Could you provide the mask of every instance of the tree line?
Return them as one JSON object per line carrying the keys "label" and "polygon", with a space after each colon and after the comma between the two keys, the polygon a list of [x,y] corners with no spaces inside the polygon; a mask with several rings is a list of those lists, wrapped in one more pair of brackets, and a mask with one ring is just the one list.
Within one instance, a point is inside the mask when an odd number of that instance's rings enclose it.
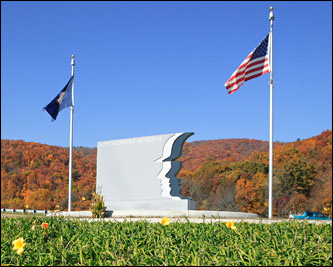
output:
{"label": "tree line", "polygon": [[[204,149],[202,148],[208,144],[202,143],[186,143],[187,149],[184,154],[183,160],[194,158],[197,165],[186,164],[191,167],[181,169],[178,175],[181,179],[181,186],[183,195],[188,196],[195,200],[198,209],[251,212],[267,217],[268,211],[268,178],[269,166],[268,143],[264,144],[266,148],[259,152],[258,145],[253,145],[253,149],[249,149],[250,140],[220,140],[220,147],[219,151],[223,154],[221,147],[232,147],[238,144],[237,160],[233,160],[235,154],[225,155],[214,159],[209,152],[205,159],[197,157],[190,155]],[[291,213],[296,213],[307,210],[321,211],[328,215],[332,215],[332,130],[327,130],[316,136],[305,140],[287,143],[274,143],[273,168],[273,215],[285,217]],[[203,146],[197,150],[196,146]],[[243,147],[244,154],[239,147]],[[217,146],[218,142],[211,144]]]}
{"label": "tree line", "polygon": [[[190,196],[196,203],[196,209],[252,212],[267,217],[268,209],[268,142],[248,139],[225,139],[219,140],[188,142],[184,144],[182,156],[178,160],[182,162],[182,168],[179,173],[181,191],[184,196]],[[57,209],[66,210],[68,201],[68,148],[53,146],[32,142],[25,142],[21,140],[7,140],[1,139],[1,208],[20,208],[53,210]],[[324,212],[328,215],[332,215],[332,130],[327,130],[314,137],[293,142],[284,143],[278,142],[274,143],[273,198],[273,216],[286,216],[290,213],[299,212],[305,210],[315,210]],[[91,193],[95,191],[96,181],[96,148],[75,147],[73,151],[72,194],[72,210],[85,210],[89,209],[92,197]]]}

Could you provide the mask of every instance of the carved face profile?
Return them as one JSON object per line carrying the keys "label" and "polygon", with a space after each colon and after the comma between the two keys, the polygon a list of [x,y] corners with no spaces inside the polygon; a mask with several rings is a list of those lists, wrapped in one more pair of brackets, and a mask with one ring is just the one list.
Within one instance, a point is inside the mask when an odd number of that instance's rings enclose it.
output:
{"label": "carved face profile", "polygon": [[125,201],[142,200],[175,199],[184,199],[180,194],[179,185],[179,179],[175,177],[180,168],[180,162],[173,161],[181,156],[182,147],[186,139],[194,133],[177,133],[171,134],[151,136],[98,142],[97,161],[97,181],[96,188],[101,187],[102,192],[107,200],[120,200]]}

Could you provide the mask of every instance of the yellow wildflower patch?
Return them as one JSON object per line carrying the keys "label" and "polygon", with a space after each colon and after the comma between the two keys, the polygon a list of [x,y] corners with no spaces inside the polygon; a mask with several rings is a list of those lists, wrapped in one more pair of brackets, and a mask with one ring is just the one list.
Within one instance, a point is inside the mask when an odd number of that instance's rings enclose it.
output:
{"label": "yellow wildflower patch", "polygon": [[232,221],[230,221],[226,223],[227,227],[232,229],[235,230],[237,229],[234,222]]}
{"label": "yellow wildflower patch", "polygon": [[13,250],[17,250],[17,252],[20,256],[23,252],[24,245],[25,247],[26,245],[26,244],[23,239],[22,237],[20,238],[19,238],[13,241],[12,243],[14,247],[13,246]]}
{"label": "yellow wildflower patch", "polygon": [[171,218],[165,217],[161,219],[163,220],[160,221],[161,224],[165,225],[169,225],[171,220],[169,219]]}

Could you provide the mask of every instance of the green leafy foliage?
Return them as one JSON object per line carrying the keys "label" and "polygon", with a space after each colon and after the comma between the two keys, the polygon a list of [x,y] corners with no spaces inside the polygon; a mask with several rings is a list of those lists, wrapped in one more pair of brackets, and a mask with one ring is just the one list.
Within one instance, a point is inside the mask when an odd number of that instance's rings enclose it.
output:
{"label": "green leafy foliage", "polygon": [[95,218],[101,218],[105,217],[106,209],[104,202],[104,198],[101,194],[100,192],[93,192],[92,194],[91,207],[90,209],[92,213],[92,217]]}
{"label": "green leafy foliage", "polygon": [[[150,223],[146,221],[132,221],[119,222],[98,220],[94,221],[52,217],[48,218],[1,218],[1,264],[33,266],[70,266],[74,265],[97,266],[201,266],[332,266],[332,224],[323,224],[319,225],[295,221],[267,224],[251,224],[244,222],[236,223],[237,230],[233,230],[227,227],[224,222],[198,223],[184,223],[174,220],[167,226],[157,223]],[[13,249],[12,241],[21,236],[26,244],[23,254],[19,256]],[[43,231],[39,226],[36,230],[31,230],[34,219],[38,227],[43,221],[49,223],[47,235],[43,236]]]}

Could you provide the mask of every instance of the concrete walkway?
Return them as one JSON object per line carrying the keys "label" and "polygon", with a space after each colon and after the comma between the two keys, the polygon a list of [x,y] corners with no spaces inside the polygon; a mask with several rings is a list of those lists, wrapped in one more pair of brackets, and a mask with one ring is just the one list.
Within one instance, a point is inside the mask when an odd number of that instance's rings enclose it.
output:
{"label": "concrete walkway", "polygon": [[[139,218],[144,217],[142,218],[153,217],[168,217],[177,218],[181,217],[192,218],[198,218],[203,219],[210,218],[214,219],[219,218],[259,218],[258,214],[241,212],[219,211],[212,211],[186,210],[182,211],[176,210],[118,210],[116,211],[106,211],[106,217],[111,218],[134,218],[138,217]],[[73,211],[71,212],[63,212],[51,213],[47,216],[60,216],[83,217],[92,217],[91,211]]]}
{"label": "concrete walkway", "polygon": [[[153,223],[159,223],[163,217],[169,217],[172,223],[178,222],[185,223],[189,222],[194,223],[206,223],[225,222],[232,221],[236,223],[242,222],[270,224],[280,222],[287,222],[292,220],[275,218],[271,219],[261,218],[256,214],[251,213],[219,211],[202,211],[192,210],[184,212],[182,211],[151,211],[143,210],[141,211],[116,211],[108,212],[106,218],[92,218],[92,215],[90,211],[57,212],[57,214],[51,213],[46,216],[61,216],[75,218],[82,220],[97,221],[125,222],[134,221],[147,221]],[[332,224],[332,220],[308,220],[309,223],[324,224]],[[299,222],[304,222],[304,220],[295,220]]]}

